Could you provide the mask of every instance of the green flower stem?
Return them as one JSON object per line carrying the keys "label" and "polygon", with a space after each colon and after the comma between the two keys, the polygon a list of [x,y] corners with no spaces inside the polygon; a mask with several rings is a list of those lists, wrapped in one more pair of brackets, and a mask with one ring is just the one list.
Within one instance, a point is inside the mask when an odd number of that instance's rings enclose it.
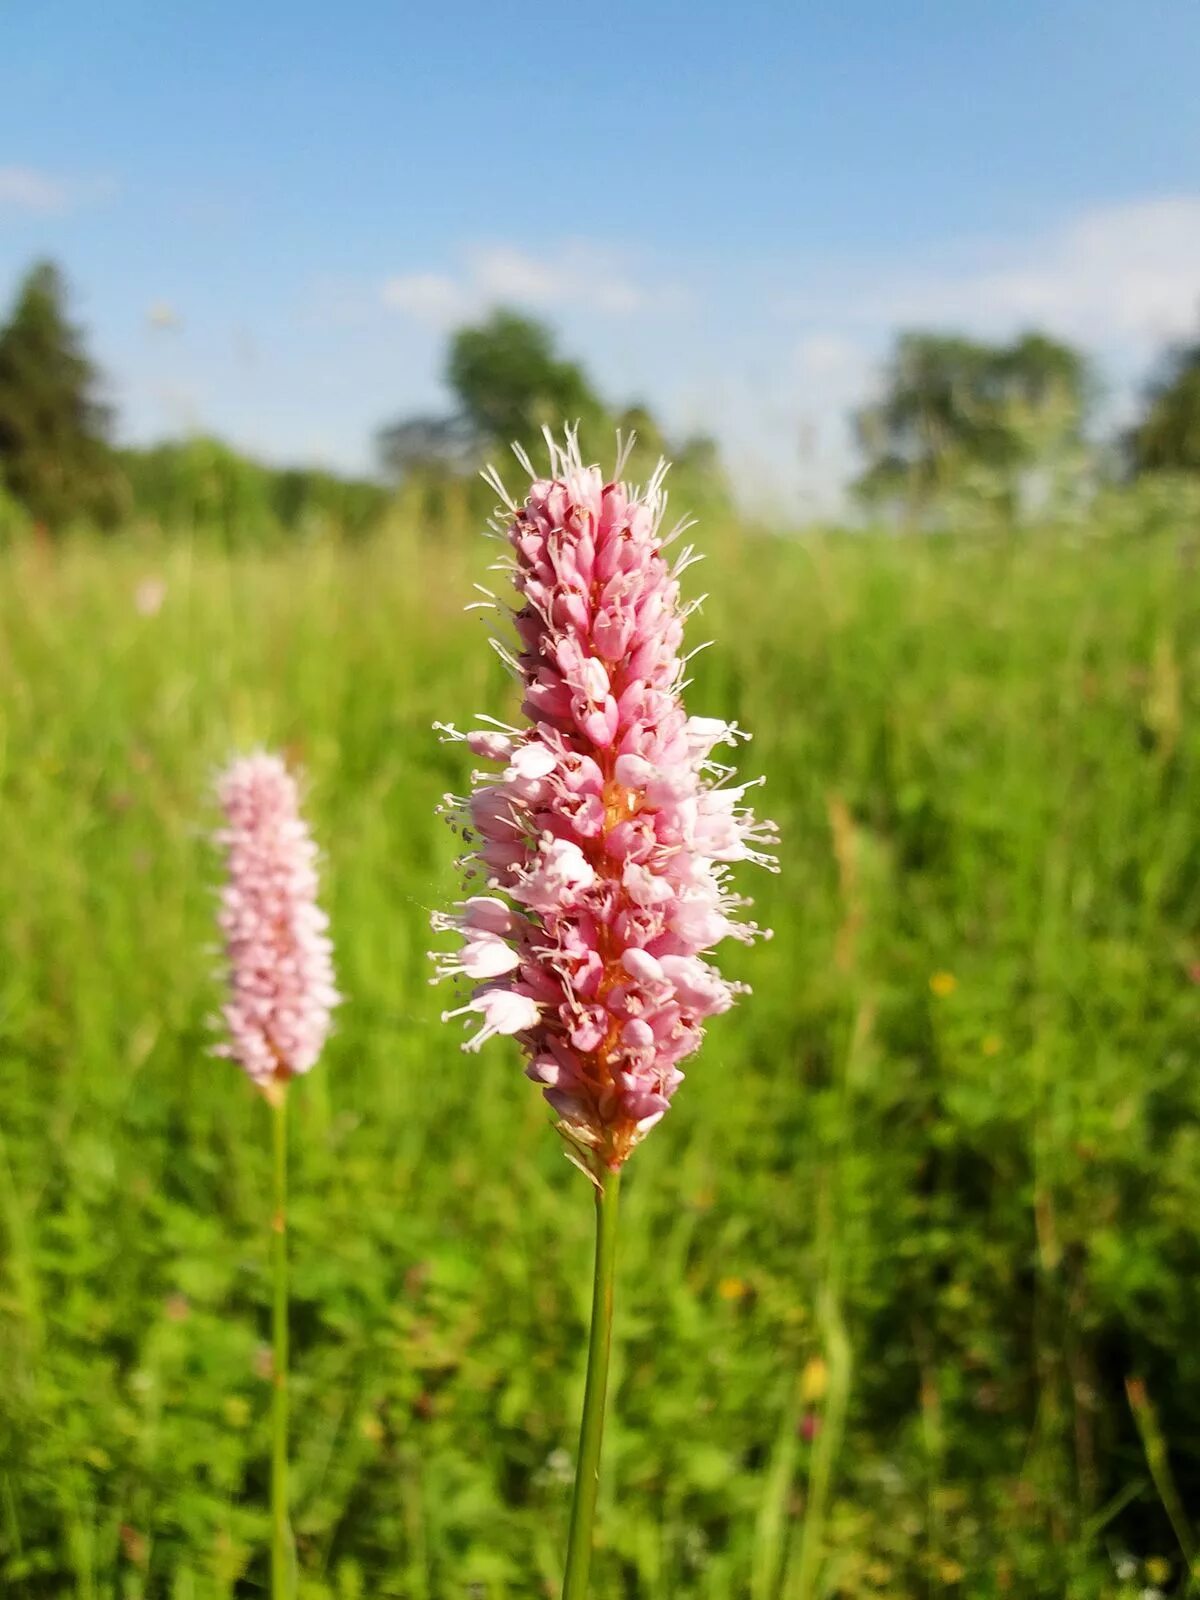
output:
{"label": "green flower stem", "polygon": [[292,1555],[288,1508],[288,1319],[287,1168],[287,1085],[279,1083],[271,1097],[274,1156],[274,1201],[272,1223],[273,1308],[271,1518],[272,1527],[271,1572],[271,1600],[292,1600]]}
{"label": "green flower stem", "polygon": [[592,1311],[586,1382],[562,1600],[586,1600],[592,1549],[611,1340],[614,1273],[620,1173],[604,1171],[596,1190],[596,1238]]}

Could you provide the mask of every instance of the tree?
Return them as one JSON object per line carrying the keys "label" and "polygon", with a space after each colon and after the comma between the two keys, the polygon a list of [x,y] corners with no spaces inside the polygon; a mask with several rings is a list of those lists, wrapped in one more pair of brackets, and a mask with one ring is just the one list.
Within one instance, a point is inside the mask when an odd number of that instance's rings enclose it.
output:
{"label": "tree", "polygon": [[469,420],[463,415],[443,416],[418,415],[383,427],[376,433],[376,449],[383,470],[390,478],[401,479],[419,472],[439,477],[459,475],[477,465],[483,453],[483,443]]}
{"label": "tree", "polygon": [[501,307],[479,326],[460,329],[452,338],[447,360],[447,377],[468,423],[488,444],[505,446],[514,441],[528,448],[537,446],[544,425],[557,430],[564,421],[580,421],[583,438],[593,438],[605,420],[605,409],[580,365],[558,356],[552,333],[543,324]]}
{"label": "tree", "polygon": [[376,435],[377,454],[389,476],[417,481],[431,491],[435,505],[446,485],[516,443],[530,452],[534,460],[544,459],[543,426],[559,433],[564,423],[579,423],[584,458],[612,462],[616,433],[636,434],[637,444],[626,466],[633,480],[647,478],[660,456],[674,458],[681,476],[710,502],[727,492],[715,443],[704,435],[693,435],[674,448],[645,404],[632,404],[614,417],[595,390],[581,364],[561,356],[551,329],[511,310],[497,309],[482,324],[460,328],[451,336],[446,365],[447,380],[459,405],[452,415],[419,415],[385,426]]}
{"label": "tree", "polygon": [[1145,412],[1141,420],[1131,431],[1126,442],[1131,467],[1135,474],[1162,471],[1200,473],[1200,342],[1171,351],[1165,359],[1161,375],[1148,392]]}
{"label": "tree", "polygon": [[948,490],[984,482],[1009,511],[1019,504],[1024,483],[1077,458],[1091,392],[1086,359],[1073,348],[1037,333],[1026,334],[1007,346],[991,345],[952,335],[912,332],[899,336],[879,400],[860,411],[855,419],[859,443],[869,462],[857,486],[865,499],[897,501],[911,513],[919,513]]}
{"label": "tree", "polygon": [[35,517],[53,528],[81,514],[109,521],[119,506],[120,481],[108,443],[111,414],[98,398],[99,375],[85,351],[82,334],[67,320],[65,283],[56,265],[47,261],[36,264],[20,286],[8,324],[0,332],[0,481]]}

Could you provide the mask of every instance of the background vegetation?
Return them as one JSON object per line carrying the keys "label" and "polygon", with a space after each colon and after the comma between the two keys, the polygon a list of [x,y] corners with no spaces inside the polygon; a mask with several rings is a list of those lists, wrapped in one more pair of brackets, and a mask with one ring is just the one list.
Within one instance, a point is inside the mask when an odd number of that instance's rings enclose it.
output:
{"label": "background vegetation", "polygon": [[[715,1027],[668,1119],[635,1159],[628,1186],[598,1596],[739,1596],[1180,1594],[1200,1480],[1199,867],[1194,802],[1200,787],[1200,548],[1181,500],[1115,500],[1086,524],[1003,537],[763,536],[716,515],[704,525],[706,608],[690,703],[755,730],[744,767],[768,775],[767,808],[784,830],[783,876],[749,884],[775,941],[726,960],[756,993]],[[305,1597],[555,1594],[582,1368],[591,1208],[510,1048],[463,1058],[426,982],[427,912],[454,894],[453,843],[431,810],[463,773],[430,721],[507,708],[506,681],[461,604],[492,553],[467,527],[427,537],[401,518],[373,538],[232,551],[213,537],[14,539],[0,581],[0,1106],[0,1585],[14,1597],[252,1596],[263,1585],[268,1183],[265,1113],[234,1067],[209,1055],[214,1004],[208,780],[232,746],[280,744],[307,767],[347,1003],[325,1061],[295,1097],[296,1520]]]}
{"label": "background vegetation", "polygon": [[998,348],[922,331],[904,335],[859,428],[874,531],[784,534],[737,520],[710,440],[668,440],[646,408],[611,405],[539,325],[502,310],[450,340],[450,411],[383,427],[378,483],[267,467],[205,438],[121,451],[57,272],[35,268],[0,333],[0,1544],[0,1589],[23,1600],[207,1600],[264,1590],[268,1171],[264,1109],[233,1067],[215,1058],[209,780],[233,747],[280,745],[308,770],[347,1004],[325,1062],[295,1097],[296,1523],[304,1600],[495,1600],[558,1592],[587,1311],[591,1208],[510,1048],[463,1058],[427,984],[428,911],[454,896],[453,843],[432,808],[464,775],[430,722],[508,711],[507,684],[464,604],[495,551],[475,535],[490,498],[473,477],[481,457],[569,413],[606,457],[615,424],[639,431],[638,475],[663,447],[680,457],[675,503],[701,510],[711,650],[695,657],[692,709],[742,721],[784,839],[782,877],[745,884],[777,938],[726,963],[756,994],[718,1023],[666,1122],[634,1160],[627,1189],[598,1600],[814,1600],[818,1596],[1068,1596],[1091,1600],[1186,1593],[1200,1486],[1200,845],[1200,610],[1196,352],[1174,352],[1125,438],[1095,438],[1093,377],[1082,355],[1034,334]]}
{"label": "background vegetation", "polygon": [[[219,440],[198,436],[142,448],[113,448],[113,412],[103,399],[103,381],[67,311],[67,285],[52,261],[32,266],[0,331],[0,536],[24,519],[51,537],[80,524],[111,530],[137,522],[168,531],[199,528],[231,545],[277,543],[326,532],[357,537],[380,525],[398,490],[409,514],[426,527],[486,517],[491,506],[478,469],[513,444],[537,453],[544,427],[576,422],[586,456],[608,452],[615,431],[637,438],[629,473],[644,480],[661,455],[674,462],[675,483],[688,499],[725,513],[732,503],[715,442],[704,434],[672,439],[643,403],[614,404],[600,395],[581,364],[561,354],[553,330],[512,309],[498,308],[448,338],[444,374],[453,409],[386,422],[376,433],[379,479],[352,479],[310,466],[281,468],[254,462]],[[987,344],[945,331],[909,330],[899,333],[874,395],[853,418],[864,467],[853,488],[871,516],[905,528],[953,528],[965,518],[1006,523],[1061,517],[1091,503],[1098,491],[1136,479],[1200,478],[1200,342],[1166,351],[1134,425],[1113,439],[1094,426],[1099,381],[1085,352],[1032,330],[1005,344]]]}
{"label": "background vegetation", "polygon": [[330,532],[354,538],[378,526],[397,490],[423,526],[489,515],[491,495],[477,480],[487,459],[517,443],[528,451],[542,448],[542,429],[569,419],[579,425],[585,450],[611,452],[615,430],[638,438],[629,469],[646,477],[661,454],[670,454],[683,487],[712,505],[729,498],[713,442],[703,435],[670,440],[644,405],[611,406],[602,399],[580,365],[559,355],[552,330],[514,311],[501,309],[450,337],[445,378],[456,408],[445,415],[407,417],[378,429],[379,479],[355,479],[310,466],[279,468],[253,460],[219,440],[203,436],[164,441],[148,448],[113,447],[113,410],[103,401],[103,377],[86,354],[83,333],[69,320],[66,281],[52,261],[35,264],[18,290],[7,324],[0,327],[0,537],[25,522],[49,538],[83,525],[111,532],[135,523],[173,532],[198,528],[230,545],[269,545]]}

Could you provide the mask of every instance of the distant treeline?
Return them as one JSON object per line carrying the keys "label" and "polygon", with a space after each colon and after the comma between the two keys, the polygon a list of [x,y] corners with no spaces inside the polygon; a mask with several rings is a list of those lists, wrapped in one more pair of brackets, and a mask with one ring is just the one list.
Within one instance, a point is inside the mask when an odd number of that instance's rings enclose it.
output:
{"label": "distant treeline", "polygon": [[[0,336],[0,533],[24,521],[53,534],[78,522],[111,529],[134,522],[203,529],[227,540],[250,541],[330,530],[354,538],[377,525],[398,490],[421,523],[434,529],[486,514],[492,500],[477,474],[487,460],[507,461],[512,443],[540,459],[542,429],[575,421],[588,459],[610,460],[615,432],[638,439],[626,465],[629,477],[642,482],[662,455],[673,461],[680,498],[709,510],[729,504],[729,489],[714,440],[703,434],[671,438],[643,404],[614,405],[600,395],[582,364],[561,355],[551,329],[504,307],[450,335],[444,367],[450,410],[396,419],[375,435],[379,478],[350,478],[313,467],[267,467],[213,438],[195,437],[143,449],[115,448],[112,414],[82,332],[68,319],[66,285],[56,265],[42,261],[26,275]],[[1080,510],[1102,488],[1147,476],[1200,475],[1200,342],[1168,351],[1133,426],[1117,438],[1098,438],[1094,425],[1095,373],[1083,352],[1035,331],[999,345],[936,332],[899,333],[874,395],[854,416],[863,469],[853,489],[872,516],[913,527],[954,526],[984,514],[1008,521]]]}
{"label": "distant treeline", "polygon": [[66,283],[55,264],[42,261],[26,275],[0,337],[0,530],[28,521],[50,534],[82,522],[108,530],[151,521],[166,529],[198,529],[229,541],[250,542],[326,530],[357,537],[377,525],[397,494],[430,526],[486,515],[495,497],[477,478],[487,460],[507,457],[512,443],[538,455],[542,426],[577,421],[585,446],[598,460],[612,457],[614,431],[638,435],[628,466],[635,477],[648,475],[660,455],[670,455],[691,497],[710,503],[727,495],[714,441],[704,436],[668,439],[646,406],[613,407],[603,400],[580,365],[559,355],[551,330],[512,311],[497,310],[478,326],[459,329],[448,346],[446,377],[455,408],[443,415],[404,418],[378,431],[379,477],[356,479],[313,467],[279,468],[263,464],[212,437],[198,436],[139,449],[114,447],[112,410],[102,401],[102,377],[87,352],[83,333],[68,317]]}
{"label": "distant treeline", "polygon": [[345,477],[317,468],[274,468],[244,456],[212,437],[195,437],[146,448],[115,451],[114,460],[124,481],[129,514],[153,519],[166,527],[202,527],[231,541],[270,537],[276,533],[303,534],[335,530],[352,537],[366,533],[378,523],[391,499],[391,490],[381,482]]}

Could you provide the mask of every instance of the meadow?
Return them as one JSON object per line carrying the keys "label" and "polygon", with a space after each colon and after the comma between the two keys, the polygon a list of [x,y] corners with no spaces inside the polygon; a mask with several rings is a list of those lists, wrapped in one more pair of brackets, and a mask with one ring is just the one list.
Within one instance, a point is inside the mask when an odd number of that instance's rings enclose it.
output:
{"label": "meadow", "polygon": [[[736,719],[755,734],[739,766],[768,778],[759,809],[780,823],[782,873],[741,875],[774,941],[721,956],[755,991],[715,1024],[668,1116],[630,1163],[623,1202],[614,1371],[594,1586],[599,1600],[814,1600],[820,1596],[1114,1597],[1184,1592],[1200,1490],[1200,538],[1181,514],[988,536],[777,535],[721,520],[695,534],[710,559],[688,581],[711,595],[690,636],[716,642],[694,660],[689,709]],[[270,1161],[267,1111],[234,1066],[211,1055],[215,1005],[211,775],[234,748],[277,745],[305,767],[346,1004],[323,1062],[293,1096],[293,1471],[302,1599],[496,1600],[558,1593],[590,1292],[591,1204],[508,1040],[465,1057],[428,981],[429,913],[455,896],[454,841],[433,810],[465,777],[461,748],[439,744],[430,724],[509,708],[508,682],[465,605],[495,548],[458,527],[423,533],[405,517],[375,539],[228,552],[199,532],[16,544],[0,557],[0,1584],[14,1600],[207,1600],[265,1592]]]}

